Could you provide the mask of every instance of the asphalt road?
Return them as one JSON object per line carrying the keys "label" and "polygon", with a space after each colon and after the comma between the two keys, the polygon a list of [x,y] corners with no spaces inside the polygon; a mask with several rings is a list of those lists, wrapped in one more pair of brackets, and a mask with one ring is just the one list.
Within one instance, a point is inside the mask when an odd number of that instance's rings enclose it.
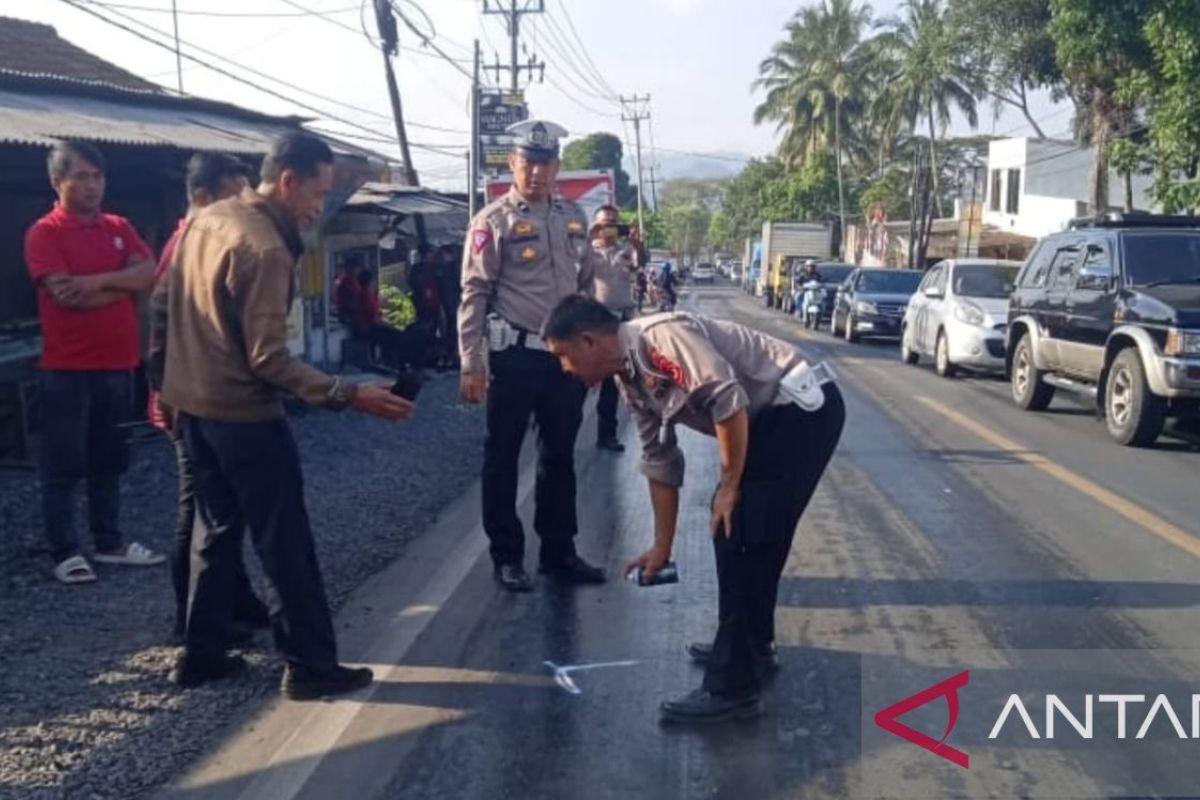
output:
{"label": "asphalt road", "polygon": [[[575,798],[1091,797],[1200,794],[1196,738],[1158,737],[1166,722],[1140,743],[1062,736],[1054,740],[988,735],[1004,696],[1026,692],[1035,730],[1046,722],[1035,695],[1051,686],[1079,713],[1084,692],[1186,693],[1200,663],[1196,610],[1200,596],[1200,451],[1165,439],[1156,450],[1125,450],[1109,440],[1102,424],[1068,397],[1043,414],[1022,413],[1009,400],[1007,383],[993,378],[939,379],[929,366],[905,367],[892,343],[849,345],[766,310],[734,288],[720,285],[693,291],[685,305],[795,341],[813,360],[828,359],[840,373],[850,415],[842,445],[800,527],[780,594],[778,637],[784,667],[767,693],[769,713],[760,720],[696,731],[661,727],[656,712],[659,699],[697,686],[701,672],[686,661],[684,645],[711,636],[716,591],[705,509],[718,472],[713,441],[685,435],[688,475],[676,555],[682,579],[677,586],[641,588],[617,579],[602,587],[565,590],[542,584],[529,596],[506,595],[492,585],[473,491],[416,542],[410,554],[361,589],[338,620],[344,656],[376,667],[381,679],[372,693],[318,706],[280,702],[252,726],[232,733],[166,793],[187,798]],[[650,508],[631,429],[622,430],[629,453],[596,453],[589,421],[579,445],[581,552],[616,571],[648,542]],[[877,728],[874,712],[962,670],[971,674],[961,693],[961,723],[945,743],[971,755],[967,770]],[[946,730],[948,704],[937,700],[905,721],[940,740]],[[524,514],[531,515],[529,463],[523,473]],[[1191,707],[1176,704],[1185,732],[1191,732]],[[548,664],[586,668],[555,674]]]}

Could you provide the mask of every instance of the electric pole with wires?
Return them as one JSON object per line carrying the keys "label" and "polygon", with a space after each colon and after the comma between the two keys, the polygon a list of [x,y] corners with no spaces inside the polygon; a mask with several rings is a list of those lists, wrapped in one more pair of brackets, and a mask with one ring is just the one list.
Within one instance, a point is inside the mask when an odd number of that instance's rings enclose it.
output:
{"label": "electric pole with wires", "polygon": [[402,162],[402,183],[409,186],[419,186],[418,177],[413,164],[403,116],[400,94],[391,59],[398,54],[398,34],[396,20],[390,0],[374,0],[374,5],[389,94]]}
{"label": "electric pole with wires", "polygon": [[[633,121],[635,136],[635,159],[637,175],[637,205],[638,225],[639,229],[644,229],[643,197],[644,181],[642,166],[641,121],[651,118],[647,107],[650,100],[649,94],[640,97],[636,94],[629,99],[621,95],[619,99],[622,106],[622,121]],[[626,112],[627,106],[632,108],[631,112]]]}
{"label": "electric pole with wires", "polygon": [[526,64],[519,64],[519,50],[520,18],[527,14],[541,14],[545,12],[545,0],[510,0],[506,3],[502,0],[484,0],[482,12],[486,15],[502,15],[506,17],[507,31],[510,41],[510,64],[505,66],[498,63],[485,68],[496,73],[496,83],[500,81],[500,72],[506,70],[510,72],[510,90],[514,95],[520,91],[519,76],[522,71],[527,71],[532,79],[534,72],[544,74],[545,62],[537,62],[536,56],[531,56]]}

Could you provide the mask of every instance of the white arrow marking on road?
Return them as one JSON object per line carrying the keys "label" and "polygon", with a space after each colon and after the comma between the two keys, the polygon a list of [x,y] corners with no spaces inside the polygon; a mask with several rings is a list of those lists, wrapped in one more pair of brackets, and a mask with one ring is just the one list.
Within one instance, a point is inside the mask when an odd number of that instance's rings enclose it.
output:
{"label": "white arrow marking on road", "polygon": [[602,668],[632,666],[640,662],[631,660],[577,665],[558,665],[548,660],[543,663],[554,673],[555,682],[566,691],[574,695],[582,694],[582,690],[578,687],[570,676],[570,673]]}

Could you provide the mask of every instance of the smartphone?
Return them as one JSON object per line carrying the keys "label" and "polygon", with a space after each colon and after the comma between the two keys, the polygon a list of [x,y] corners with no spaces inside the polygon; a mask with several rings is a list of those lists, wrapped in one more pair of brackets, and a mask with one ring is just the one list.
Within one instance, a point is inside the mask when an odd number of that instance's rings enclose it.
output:
{"label": "smartphone", "polygon": [[628,237],[631,231],[631,226],[623,223],[618,223],[615,227],[617,231],[617,235],[620,237]]}
{"label": "smartphone", "polygon": [[410,370],[400,373],[390,391],[392,394],[410,401],[415,401],[423,385],[423,380],[419,372]]}
{"label": "smartphone", "polygon": [[677,568],[674,562],[667,562],[663,567],[655,576],[654,580],[649,583],[645,581],[644,574],[644,569],[640,567],[628,576],[630,581],[636,582],[638,586],[642,587],[671,584],[680,582]]}

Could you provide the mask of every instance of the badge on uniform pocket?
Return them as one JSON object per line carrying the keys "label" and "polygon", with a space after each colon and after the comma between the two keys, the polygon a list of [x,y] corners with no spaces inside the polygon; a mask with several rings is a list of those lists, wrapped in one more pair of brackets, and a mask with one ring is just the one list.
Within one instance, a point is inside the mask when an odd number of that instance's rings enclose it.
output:
{"label": "badge on uniform pocket", "polygon": [[521,261],[529,262],[533,261],[539,256],[537,251],[533,246],[528,246],[523,249],[520,254]]}
{"label": "badge on uniform pocket", "polygon": [[534,230],[532,223],[523,221],[515,223],[512,230],[515,235],[521,236],[533,234]]}
{"label": "badge on uniform pocket", "polygon": [[568,222],[567,229],[570,234],[582,235],[584,232],[584,224],[576,219],[572,221]]}

